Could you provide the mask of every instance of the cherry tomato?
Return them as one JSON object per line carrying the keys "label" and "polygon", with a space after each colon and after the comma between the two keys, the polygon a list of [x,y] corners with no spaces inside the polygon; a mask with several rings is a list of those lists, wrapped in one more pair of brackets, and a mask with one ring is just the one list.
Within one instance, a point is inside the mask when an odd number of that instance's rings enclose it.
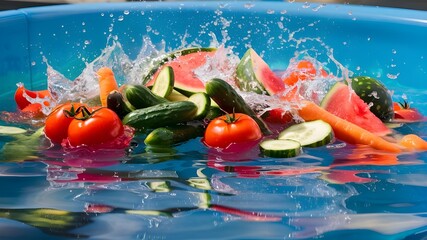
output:
{"label": "cherry tomato", "polygon": [[[291,86],[295,84],[299,81],[302,80],[302,81],[307,80],[312,80],[316,77],[317,73],[317,71],[313,63],[307,60],[302,60],[297,63],[295,71],[292,72],[286,77],[283,80],[286,85]],[[324,77],[328,76],[328,74],[325,70],[321,69],[320,70],[320,75]]]}
{"label": "cherry tomato", "polygon": [[68,129],[68,138],[70,145],[75,147],[83,145],[90,146],[98,145],[110,142],[114,140],[118,137],[122,135],[124,131],[124,127],[120,119],[115,112],[107,108],[100,108],[94,110],[91,112],[83,113],[83,117],[81,119],[75,118],[70,122]]}
{"label": "cherry tomato", "polygon": [[394,102],[393,104],[394,112],[394,119],[400,121],[406,121],[410,122],[415,121],[420,121],[424,119],[424,117],[417,109],[413,108],[411,108],[409,104],[406,101],[402,104]]}
{"label": "cherry tomato", "polygon": [[[73,114],[79,107],[84,105],[80,103],[68,103],[66,104],[62,104],[58,106],[50,113],[46,119],[44,131],[46,136],[50,139],[52,143],[60,144],[63,140],[67,138],[68,134],[68,128],[73,119]],[[67,115],[65,111],[72,113]]]}
{"label": "cherry tomato", "polygon": [[232,113],[234,114],[229,114],[213,119],[208,125],[205,132],[204,138],[204,142],[210,147],[226,148],[234,143],[241,143],[259,140],[262,136],[261,130],[256,122],[249,116],[245,114],[239,113]]}
{"label": "cherry tomato", "polygon": [[[17,89],[14,96],[15,101],[19,109],[22,110],[26,107],[31,104],[31,102],[27,100],[26,95],[31,98],[44,98],[52,96],[48,90],[35,91],[31,91],[25,88],[23,84],[20,84]],[[49,102],[45,102],[46,105]]]}
{"label": "cherry tomato", "polygon": [[290,112],[286,112],[282,109],[281,108],[277,108],[275,109],[269,110],[269,111],[262,115],[262,117],[265,121],[269,123],[286,124],[292,122],[293,118],[292,114]]}

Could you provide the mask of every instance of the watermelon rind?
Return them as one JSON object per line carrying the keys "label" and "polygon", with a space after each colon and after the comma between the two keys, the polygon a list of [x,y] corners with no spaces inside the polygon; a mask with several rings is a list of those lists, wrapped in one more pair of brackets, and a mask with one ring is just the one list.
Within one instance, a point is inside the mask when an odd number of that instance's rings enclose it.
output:
{"label": "watermelon rind", "polygon": [[354,124],[379,136],[384,136],[391,133],[391,130],[376,116],[371,112],[368,105],[347,85],[341,82],[336,82],[328,92],[322,101],[320,106],[329,112],[337,116]]}
{"label": "watermelon rind", "polygon": [[249,48],[241,59],[236,69],[236,83],[241,91],[254,92],[260,94],[274,95],[280,93],[284,91],[284,84],[282,80],[278,77],[273,72],[265,61],[256,53],[254,49]]}
{"label": "watermelon rind", "polygon": [[371,112],[384,122],[388,122],[392,120],[394,115],[392,96],[386,87],[378,80],[374,78],[366,76],[359,76],[351,79],[351,87],[360,98],[366,103],[370,106]]}
{"label": "watermelon rind", "polygon": [[215,48],[208,47],[206,48],[200,47],[197,47],[193,48],[188,48],[177,50],[173,52],[166,54],[164,57],[157,61],[147,74],[142,78],[142,84],[147,84],[161,67],[166,63],[175,59],[181,56],[199,52],[212,52],[218,50]]}

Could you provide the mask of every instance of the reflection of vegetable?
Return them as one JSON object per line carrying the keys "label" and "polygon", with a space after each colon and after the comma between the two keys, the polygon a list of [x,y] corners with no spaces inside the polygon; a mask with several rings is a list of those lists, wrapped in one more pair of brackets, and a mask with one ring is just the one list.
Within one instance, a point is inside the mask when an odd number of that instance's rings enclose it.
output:
{"label": "reflection of vegetable", "polygon": [[[63,104],[56,107],[49,115],[46,119],[44,131],[46,136],[50,139],[52,143],[59,144],[65,139],[67,138],[68,134],[68,127],[73,119],[73,117],[76,113],[76,110],[83,104],[77,103],[71,103],[67,104]],[[64,113],[68,110],[68,114]]]}
{"label": "reflection of vegetable", "polygon": [[12,136],[16,139],[6,143],[1,150],[0,154],[3,161],[20,161],[27,160],[33,158],[35,159],[41,144],[41,137],[43,134],[43,128],[37,129],[37,131],[30,135],[19,134]]}
{"label": "reflection of vegetable", "polygon": [[376,135],[358,126],[343,119],[338,117],[322,108],[314,103],[309,101],[305,101],[303,106],[299,110],[299,114],[303,119],[307,121],[316,120],[320,119],[330,124],[334,131],[335,136],[340,139],[349,143],[357,144],[361,144],[368,145],[376,149],[392,152],[401,152],[401,150],[395,143],[391,143]]}
{"label": "reflection of vegetable", "polygon": [[417,109],[413,108],[411,108],[408,102],[404,101],[403,103],[393,103],[394,113],[394,120],[397,121],[403,121],[407,122],[420,121],[424,119],[424,117]]}
{"label": "reflection of vegetable", "polygon": [[124,132],[124,127],[120,119],[115,112],[107,108],[99,108],[91,112],[85,107],[81,107],[76,111],[81,111],[83,117],[75,117],[71,122],[68,128],[68,139],[72,147],[73,146],[78,146],[83,145],[92,146],[111,142],[120,136],[122,136]]}
{"label": "reflection of vegetable", "polygon": [[234,143],[241,143],[246,142],[255,141],[259,140],[262,136],[261,130],[256,122],[249,116],[245,114],[239,113],[234,113],[222,116],[211,121],[208,125],[205,132],[204,141],[208,146],[213,147],[225,148]]}
{"label": "reflection of vegetable", "polygon": [[25,88],[23,84],[19,84],[14,96],[17,105],[20,110],[21,110],[28,106],[28,105],[32,103],[28,101],[26,97],[33,98],[33,99],[38,98],[48,98],[51,96],[49,91],[47,90],[35,91],[31,91]]}
{"label": "reflection of vegetable", "polygon": [[98,79],[100,91],[100,95],[101,105],[104,107],[108,106],[107,105],[107,98],[110,92],[114,90],[118,90],[118,86],[113,72],[110,68],[106,67],[101,67],[97,72],[99,78]]}

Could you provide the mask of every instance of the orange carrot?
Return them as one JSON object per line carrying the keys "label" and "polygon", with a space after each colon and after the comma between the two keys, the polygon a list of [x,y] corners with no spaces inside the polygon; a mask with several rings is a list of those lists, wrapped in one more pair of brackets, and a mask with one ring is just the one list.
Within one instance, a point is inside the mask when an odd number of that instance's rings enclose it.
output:
{"label": "orange carrot", "polygon": [[97,72],[99,78],[100,96],[101,103],[103,107],[107,107],[107,98],[110,92],[114,90],[118,90],[118,86],[113,72],[111,68],[105,67],[101,67]]}
{"label": "orange carrot", "polygon": [[407,134],[409,135],[405,135],[399,142],[400,145],[404,147],[408,150],[427,150],[427,142],[420,137],[414,134]]}
{"label": "orange carrot", "polygon": [[333,129],[334,133],[337,138],[349,143],[355,144],[359,144],[368,145],[376,149],[385,151],[390,152],[401,152],[402,150],[397,144],[389,142],[382,138],[356,125],[336,116],[322,108],[313,102],[305,101],[303,107],[298,110],[300,115],[303,119],[307,121],[316,120],[320,119],[330,124]]}

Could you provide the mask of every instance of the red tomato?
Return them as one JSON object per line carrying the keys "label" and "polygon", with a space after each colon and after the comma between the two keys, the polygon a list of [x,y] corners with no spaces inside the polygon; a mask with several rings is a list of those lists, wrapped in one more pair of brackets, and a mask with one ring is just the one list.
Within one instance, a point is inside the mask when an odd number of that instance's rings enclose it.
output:
{"label": "red tomato", "polygon": [[61,144],[62,140],[67,138],[68,134],[68,128],[73,119],[74,119],[72,115],[68,116],[64,111],[72,112],[77,110],[81,106],[85,106],[80,103],[69,103],[67,104],[62,104],[58,106],[50,113],[46,119],[44,131],[46,136],[50,139],[52,143]]}
{"label": "red tomato", "polygon": [[[299,61],[296,67],[295,71],[292,72],[285,78],[283,80],[286,85],[291,86],[295,84],[299,81],[310,80],[314,79],[317,73],[317,71],[313,63],[307,60],[302,60],[300,61]],[[321,69],[320,68],[321,74],[321,76],[326,77],[328,74],[325,70]]]}
{"label": "red tomato", "polygon": [[[31,91],[27,89],[26,90],[23,84],[19,85],[15,93],[14,98],[17,105],[20,110],[22,110],[30,104],[32,103],[28,101],[24,95],[24,92],[28,97],[33,98],[41,98],[50,97],[51,95],[49,91],[47,90],[35,91]],[[44,103],[47,104],[48,104],[48,102]]]}
{"label": "red tomato", "polygon": [[409,104],[406,102],[405,102],[402,104],[394,102],[393,104],[394,112],[394,118],[395,120],[412,122],[413,121],[420,121],[424,119],[424,117],[417,109],[413,108],[411,108]]}
{"label": "red tomato", "polygon": [[[120,119],[115,112],[107,108],[100,108],[91,112],[87,119],[80,119],[76,118],[72,120],[68,128],[68,138],[70,145],[75,147],[83,145],[90,146],[98,145],[110,142],[114,140],[118,137],[122,135],[124,131],[124,127]],[[85,114],[83,114],[83,118],[85,118]]]}
{"label": "red tomato", "polygon": [[284,112],[284,110],[280,108],[276,108],[269,111],[264,114],[263,114],[262,118],[269,123],[274,123],[283,124],[290,123],[293,119],[293,117],[291,113],[289,112]]}
{"label": "red tomato", "polygon": [[256,122],[249,116],[245,114],[239,113],[232,113],[234,114],[229,114],[216,118],[209,123],[206,129],[204,137],[204,141],[207,145],[211,147],[226,148],[234,143],[241,143],[259,140],[262,136],[261,130]]}

